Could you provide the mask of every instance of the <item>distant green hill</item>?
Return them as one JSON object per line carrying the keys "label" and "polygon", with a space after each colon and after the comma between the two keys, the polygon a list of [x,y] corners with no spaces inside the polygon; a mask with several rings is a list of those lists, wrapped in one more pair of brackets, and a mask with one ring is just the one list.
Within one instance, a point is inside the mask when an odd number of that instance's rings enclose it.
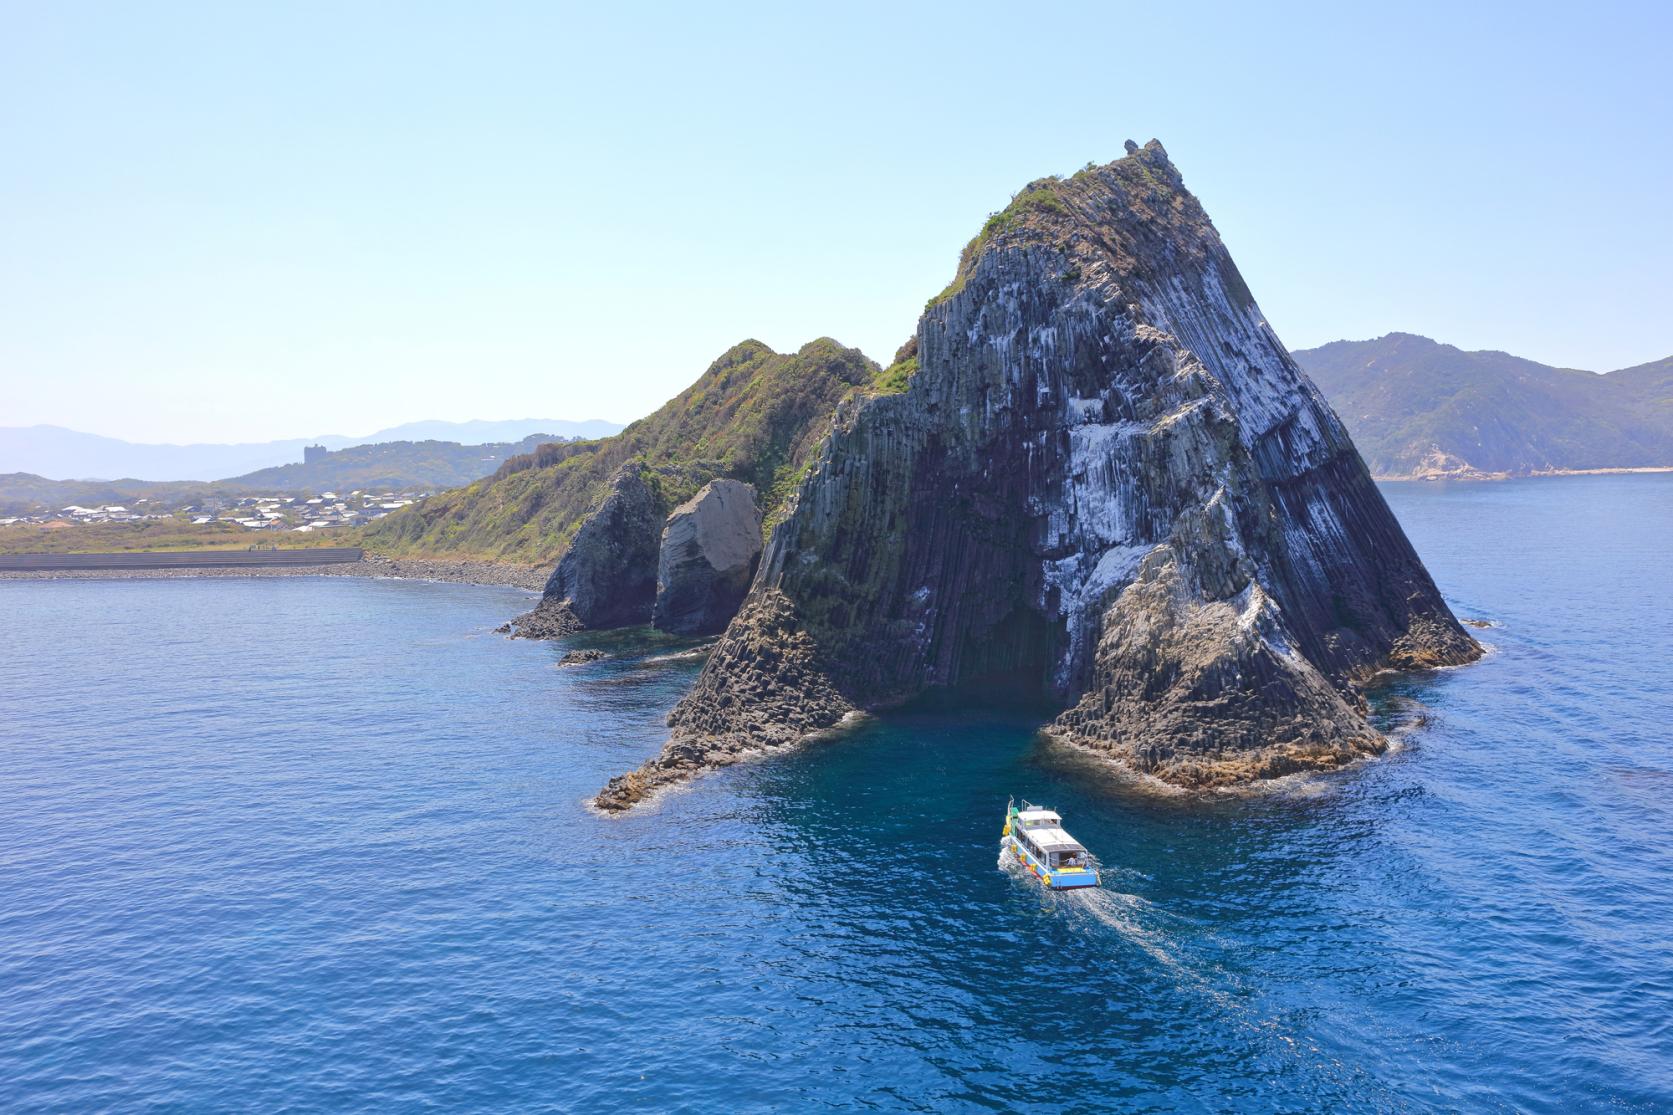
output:
{"label": "distant green hill", "polygon": [[361,445],[319,454],[316,460],[278,466],[218,481],[54,480],[23,472],[0,475],[0,515],[39,514],[72,505],[95,506],[149,500],[167,509],[254,494],[310,494],[328,491],[376,490],[402,492],[435,492],[466,485],[493,472],[509,460],[562,440],[538,433],[517,442],[464,445],[444,441],[390,442]]}
{"label": "distant green hill", "polygon": [[465,485],[492,473],[511,458],[532,452],[541,445],[563,439],[536,433],[516,442],[469,445],[437,440],[387,442],[359,445],[320,454],[317,460],[271,467],[229,479],[225,483],[259,491],[309,491],[371,489],[440,491]]}
{"label": "distant green hill", "polygon": [[769,513],[788,492],[796,474],[826,432],[839,399],[876,377],[879,367],[860,352],[822,338],[791,354],[781,354],[753,339],[734,346],[713,363],[692,386],[651,415],[606,439],[541,446],[536,452],[508,461],[490,478],[433,497],[368,525],[363,531],[364,544],[382,553],[415,556],[456,556],[530,562],[557,560],[585,516],[599,504],[616,469],[631,461],[642,463],[670,506],[718,476],[753,483]]}
{"label": "distant green hill", "polygon": [[115,481],[81,480],[59,481],[21,472],[0,475],[0,516],[33,515],[54,512],[71,505],[90,507],[136,504],[139,499],[150,500],[169,510],[215,498],[236,497],[241,492],[213,483],[191,481],[171,482],[124,479]]}
{"label": "distant green hill", "polygon": [[1525,475],[1576,470],[1673,466],[1673,358],[1604,374],[1556,368],[1495,351],[1468,352],[1414,334],[1394,333],[1370,341],[1340,341],[1292,354],[1341,416],[1373,474],[1386,479],[1439,475],[1474,476]]}

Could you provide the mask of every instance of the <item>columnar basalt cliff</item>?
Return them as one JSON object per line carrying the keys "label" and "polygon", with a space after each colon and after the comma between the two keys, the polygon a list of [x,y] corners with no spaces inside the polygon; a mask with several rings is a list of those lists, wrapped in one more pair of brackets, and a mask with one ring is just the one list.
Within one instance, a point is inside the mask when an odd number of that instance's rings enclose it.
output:
{"label": "columnar basalt cliff", "polygon": [[952,285],[927,306],[914,339],[881,378],[901,391],[849,401],[764,556],[750,595],[689,695],[669,716],[673,734],[662,755],[604,788],[599,806],[624,809],[658,786],[836,725],[848,712],[892,706],[934,690],[1049,698],[1065,708],[1048,730],[1175,785],[1209,786],[1335,766],[1384,748],[1355,685],[1379,669],[1461,664],[1481,653],[1451,615],[1336,418],[1269,328],[1208,218],[1156,141],[1109,165],[1031,184],[967,247]]}

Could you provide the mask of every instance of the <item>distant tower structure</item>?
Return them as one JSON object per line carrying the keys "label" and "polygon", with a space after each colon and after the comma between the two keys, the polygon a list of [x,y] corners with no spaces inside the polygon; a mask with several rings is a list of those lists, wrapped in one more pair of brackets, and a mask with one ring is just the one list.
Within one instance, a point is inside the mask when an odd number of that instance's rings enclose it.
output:
{"label": "distant tower structure", "polygon": [[304,447],[304,464],[311,464],[324,461],[328,453],[327,447],[320,445],[310,445]]}

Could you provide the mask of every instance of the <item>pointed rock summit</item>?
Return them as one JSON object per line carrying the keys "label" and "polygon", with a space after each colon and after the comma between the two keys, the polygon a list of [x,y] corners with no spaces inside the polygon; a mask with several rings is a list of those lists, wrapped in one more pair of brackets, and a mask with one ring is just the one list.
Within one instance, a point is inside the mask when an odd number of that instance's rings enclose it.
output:
{"label": "pointed rock summit", "polygon": [[1481,650],[1452,617],[1336,417],[1270,329],[1205,213],[1155,140],[1112,164],[1030,184],[966,247],[953,282],[931,301],[896,365],[878,378],[881,391],[847,402],[764,554],[749,594],[690,693],[669,716],[673,734],[661,755],[602,790],[599,806],[625,809],[659,786],[837,725],[849,712],[893,706],[931,692],[1054,700],[1063,710],[1047,730],[1168,783],[1199,788],[1335,767],[1384,749],[1356,686],[1379,670],[1470,662]]}

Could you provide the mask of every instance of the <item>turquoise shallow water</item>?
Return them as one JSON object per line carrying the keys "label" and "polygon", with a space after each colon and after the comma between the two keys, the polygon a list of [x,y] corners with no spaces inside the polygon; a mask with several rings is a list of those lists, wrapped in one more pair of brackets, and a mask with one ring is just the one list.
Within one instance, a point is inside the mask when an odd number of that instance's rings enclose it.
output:
{"label": "turquoise shallow water", "polygon": [[[887,718],[844,739],[723,772],[622,821],[593,817],[582,798],[660,745],[661,719],[698,667],[674,645],[632,634],[599,640],[620,656],[591,668],[557,670],[557,648],[488,634],[527,599],[512,590],[338,579],[0,583],[7,628],[0,663],[0,1109],[215,1111],[1016,1109],[1673,1111],[1673,476],[1390,486],[1389,498],[1460,615],[1490,618],[1493,653],[1478,666],[1399,680],[1380,700],[1389,725],[1430,717],[1390,759],[1271,794],[1204,801],[1157,799],[1038,743],[1025,716],[968,712]],[[1106,864],[1107,888],[1093,896],[1051,896],[996,866],[999,817],[1009,792],[1053,804]]]}

